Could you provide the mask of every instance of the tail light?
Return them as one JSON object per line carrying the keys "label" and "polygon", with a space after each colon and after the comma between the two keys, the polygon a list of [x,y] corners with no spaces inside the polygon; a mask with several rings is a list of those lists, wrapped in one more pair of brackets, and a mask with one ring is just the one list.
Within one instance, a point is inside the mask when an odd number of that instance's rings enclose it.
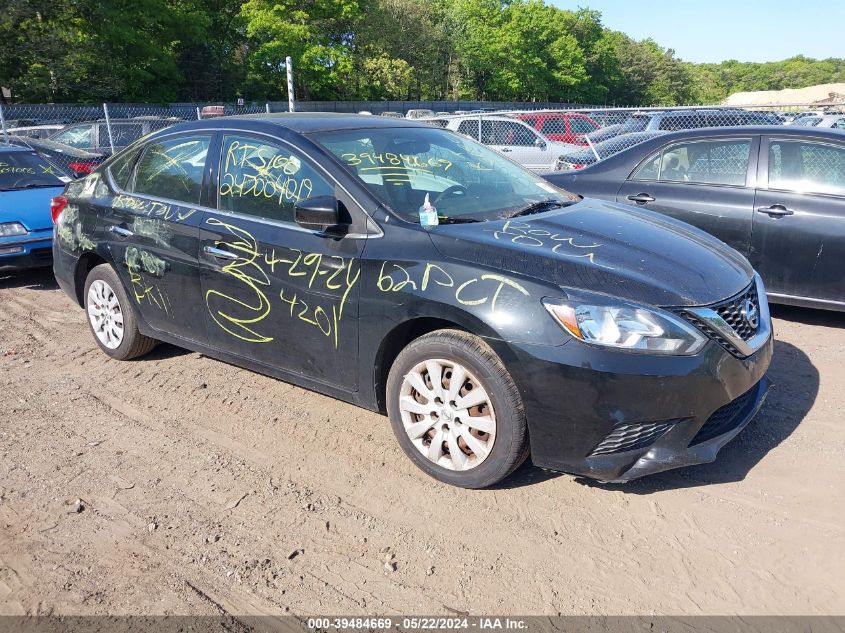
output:
{"label": "tail light", "polygon": [[52,220],[54,224],[57,223],[59,217],[68,205],[68,200],[66,196],[62,195],[58,195],[51,199],[50,208]]}
{"label": "tail light", "polygon": [[90,174],[96,167],[96,165],[92,163],[78,162],[72,162],[68,164],[68,168],[74,172],[80,174]]}

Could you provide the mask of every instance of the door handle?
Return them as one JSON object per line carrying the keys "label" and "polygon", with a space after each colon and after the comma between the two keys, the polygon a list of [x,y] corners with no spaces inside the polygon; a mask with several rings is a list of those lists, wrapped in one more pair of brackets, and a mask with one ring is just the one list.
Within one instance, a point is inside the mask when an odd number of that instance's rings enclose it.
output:
{"label": "door handle", "polygon": [[205,253],[219,259],[232,260],[236,260],[240,257],[236,254],[226,250],[207,245],[203,249]]}
{"label": "door handle", "polygon": [[627,199],[634,202],[638,204],[644,204],[655,201],[655,198],[646,193],[639,193],[639,194],[627,196]]}
{"label": "door handle", "polygon": [[113,233],[122,238],[126,238],[134,236],[134,232],[122,226],[115,225],[110,227],[109,231]]}
{"label": "door handle", "polygon": [[783,205],[776,204],[769,207],[762,207],[756,208],[757,212],[764,213],[772,217],[781,217],[795,214],[794,211],[790,209]]}
{"label": "door handle", "polygon": [[504,153],[511,152],[512,150],[508,148],[503,148],[499,151]]}

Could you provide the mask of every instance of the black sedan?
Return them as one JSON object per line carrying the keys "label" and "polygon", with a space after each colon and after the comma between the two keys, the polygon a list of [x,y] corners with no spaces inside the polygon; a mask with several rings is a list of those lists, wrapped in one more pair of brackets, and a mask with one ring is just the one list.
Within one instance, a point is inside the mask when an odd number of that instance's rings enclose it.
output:
{"label": "black sedan", "polygon": [[845,257],[845,132],[788,126],[688,130],[671,133],[644,142],[578,172],[547,175],[548,180],[575,193],[650,209],[699,227],[717,237],[747,257],[765,281],[771,301],[845,311],[845,276],[841,267]]}
{"label": "black sedan", "polygon": [[622,134],[601,142],[563,154],[559,157],[557,166],[559,170],[573,170],[582,169],[614,154],[644,141],[665,134],[660,131],[647,131]]}
{"label": "black sedan", "polygon": [[[620,482],[675,467],[709,461],[756,414],[770,385],[765,376],[772,353],[771,325],[762,282],[744,258],[715,239],[682,223],[608,202],[582,199],[555,187],[476,142],[449,131],[410,121],[349,115],[301,114],[227,118],[179,125],[136,142],[55,199],[55,274],[62,288],[84,309],[95,343],[113,359],[137,358],[163,340],[369,408],[387,412],[400,445],[414,463],[433,477],[458,486],[487,487],[507,476],[530,454],[538,466]],[[349,420],[348,445],[366,441],[367,431]]]}

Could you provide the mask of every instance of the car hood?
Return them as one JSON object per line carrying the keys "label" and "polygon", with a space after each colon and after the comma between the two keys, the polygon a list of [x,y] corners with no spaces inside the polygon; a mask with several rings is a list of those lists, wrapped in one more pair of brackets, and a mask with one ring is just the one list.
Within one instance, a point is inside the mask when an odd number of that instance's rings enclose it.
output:
{"label": "car hood", "polygon": [[755,273],[744,257],[717,239],[691,226],[655,213],[620,204],[592,199],[585,199],[571,207],[515,219],[481,223],[447,225],[431,230],[430,235],[435,248],[445,257],[476,263],[530,277],[559,286],[599,292],[654,306],[685,306],[710,304],[734,295],[747,287]]}
{"label": "car hood", "polygon": [[64,185],[60,186],[18,190],[12,191],[0,191],[0,222],[7,222],[20,221],[29,231],[51,228],[52,224],[50,209],[50,202],[51,198],[62,193]]}

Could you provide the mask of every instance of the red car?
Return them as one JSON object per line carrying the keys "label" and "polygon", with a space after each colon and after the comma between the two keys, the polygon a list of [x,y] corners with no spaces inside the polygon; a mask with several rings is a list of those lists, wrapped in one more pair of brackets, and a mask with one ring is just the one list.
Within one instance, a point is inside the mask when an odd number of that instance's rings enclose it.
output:
{"label": "red car", "polygon": [[526,122],[551,140],[572,144],[587,145],[583,137],[601,126],[585,114],[570,112],[537,112],[539,113],[523,114],[515,118]]}

